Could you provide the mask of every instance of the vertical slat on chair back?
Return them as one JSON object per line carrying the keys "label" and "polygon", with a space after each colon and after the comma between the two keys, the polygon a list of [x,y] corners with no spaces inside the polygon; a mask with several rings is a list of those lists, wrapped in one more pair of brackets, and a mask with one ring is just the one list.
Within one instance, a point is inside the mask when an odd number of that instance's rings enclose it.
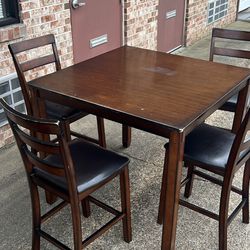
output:
{"label": "vertical slat on chair back", "polygon": [[[35,68],[46,65],[51,63],[55,63],[56,71],[61,69],[58,53],[56,46],[54,35],[51,34],[31,39],[12,44],[9,44],[9,49],[13,59],[14,63],[19,79],[23,94],[27,109],[29,115],[33,115],[32,106],[30,100],[30,95],[26,79],[24,73]],[[52,54],[41,57],[34,59],[28,61],[22,62],[18,59],[18,54],[33,49],[43,47],[43,46],[52,45]]]}
{"label": "vertical slat on chair back", "polygon": [[235,137],[235,139],[232,146],[227,165],[227,167],[226,171],[233,173],[249,159],[250,155],[250,133],[249,135],[250,129],[250,108],[248,108],[248,110]]}
{"label": "vertical slat on chair back", "polygon": [[[13,132],[27,172],[31,174],[34,166],[43,170],[51,174],[59,176],[65,176],[65,169],[61,167],[52,164],[47,161],[42,155],[57,155],[59,156],[65,152],[61,145],[60,141],[62,141],[62,129],[59,121],[48,121],[39,119],[35,119],[29,116],[20,113],[11,108],[3,99],[0,99],[0,102],[4,110],[9,122]],[[56,135],[59,139],[59,144],[51,141],[45,141],[41,135]]]}
{"label": "vertical slat on chair back", "polygon": [[216,43],[219,37],[220,38],[229,40],[242,41],[249,41],[250,43],[250,32],[246,31],[230,30],[227,29],[213,28],[212,32],[212,36],[210,50],[210,56],[209,60],[213,62],[214,56],[215,55],[226,56],[240,58],[250,59],[250,51],[238,49],[217,47]]}

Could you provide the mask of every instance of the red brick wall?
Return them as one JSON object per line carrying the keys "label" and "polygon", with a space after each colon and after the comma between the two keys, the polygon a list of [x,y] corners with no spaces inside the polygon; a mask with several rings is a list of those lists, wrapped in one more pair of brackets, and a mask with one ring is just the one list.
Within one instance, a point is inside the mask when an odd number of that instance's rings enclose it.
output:
{"label": "red brick wall", "polygon": [[[7,46],[10,43],[51,33],[55,34],[59,54],[62,67],[66,67],[73,64],[73,53],[71,29],[70,14],[70,10],[67,8],[69,0],[19,0],[20,4],[21,16],[22,24],[18,24],[4,27],[0,27],[0,77],[8,75],[15,72],[14,66],[10,55]],[[12,135],[8,125],[0,128],[0,147],[13,141]],[[48,72],[47,68],[38,73],[44,74]],[[28,54],[27,58],[32,57],[32,54]],[[33,76],[38,74],[37,72],[33,72]],[[43,53],[44,49],[39,52]]]}
{"label": "red brick wall", "polygon": [[[129,45],[152,49],[157,49],[157,21],[159,0],[154,0],[150,1],[144,0],[124,0],[125,4],[125,43]],[[230,23],[235,21],[237,5],[237,0],[229,0],[228,3],[229,4],[227,16],[211,24],[207,24],[208,4],[208,0],[186,0],[187,11],[184,37],[185,35],[186,46],[190,45],[199,40],[203,37],[209,34],[213,27],[223,27]]]}
{"label": "red brick wall", "polygon": [[226,16],[221,19],[216,21],[216,22],[209,24],[207,22],[208,4],[208,0],[187,0],[187,5],[186,28],[186,46],[190,45],[199,40],[203,37],[209,34],[213,27],[223,27],[235,21],[237,10],[237,0],[229,0],[228,3],[229,4],[228,8],[228,12],[227,16]]}
{"label": "red brick wall", "polygon": [[[71,29],[70,14],[68,7],[69,0],[19,0],[20,3],[22,24],[8,26],[0,28],[0,77],[13,73],[15,70],[9,53],[7,48],[7,44],[21,40],[35,37],[50,33],[55,34],[58,49],[62,67],[66,67],[73,64],[73,53]],[[157,50],[157,21],[159,0],[124,0],[124,29],[125,43],[129,45]],[[207,26],[207,14],[208,0],[187,0],[187,6],[188,8],[186,20],[186,32],[185,39],[188,46],[208,34],[212,27],[221,27],[235,20],[236,12],[237,0],[229,0],[229,9],[227,17]],[[0,129],[0,147],[12,141],[11,134],[6,125]],[[44,69],[42,73],[47,73],[49,69]],[[36,71],[30,77],[37,75]],[[26,56],[31,58],[32,54]],[[41,50],[41,53],[46,52]]]}
{"label": "red brick wall", "polygon": [[158,9],[159,0],[150,0],[152,1],[144,0],[125,0],[125,14],[124,18],[125,24],[125,43],[129,45],[139,47],[151,49],[157,49],[157,23]]}

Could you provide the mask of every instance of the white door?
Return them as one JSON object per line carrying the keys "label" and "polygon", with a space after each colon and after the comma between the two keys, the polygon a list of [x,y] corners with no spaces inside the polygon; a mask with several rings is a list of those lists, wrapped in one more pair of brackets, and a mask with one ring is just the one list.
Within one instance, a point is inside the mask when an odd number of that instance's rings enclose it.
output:
{"label": "white door", "polygon": [[239,12],[245,9],[250,8],[250,0],[239,0],[239,9],[238,10]]}

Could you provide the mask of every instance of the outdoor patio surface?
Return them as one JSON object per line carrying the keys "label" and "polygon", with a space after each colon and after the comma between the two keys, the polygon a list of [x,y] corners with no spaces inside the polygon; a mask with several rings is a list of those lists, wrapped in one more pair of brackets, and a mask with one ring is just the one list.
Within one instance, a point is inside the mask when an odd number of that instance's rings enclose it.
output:
{"label": "outdoor patio surface", "polygon": [[244,12],[239,13],[238,18],[238,20],[242,20],[250,22],[250,8],[247,9],[243,11]]}
{"label": "outdoor patio surface", "polygon": [[[121,125],[116,123],[105,120],[106,139],[108,148],[131,158],[130,164],[131,200],[133,239],[129,245],[123,241],[121,223],[117,224],[102,236],[89,245],[87,249],[123,250],[132,249],[156,250],[160,248],[162,227],[156,223],[164,156],[164,150],[163,146],[166,140],[160,137],[134,129],[132,133],[132,145],[126,150],[121,145]],[[21,249],[31,249],[31,208],[29,191],[23,166],[17,147],[14,145],[0,151],[0,160],[1,164],[0,173],[0,249],[6,250]],[[203,250],[218,249],[218,222],[186,208],[180,206],[179,211],[176,244],[176,249],[185,250],[199,249]],[[195,178],[193,193],[189,200],[218,212],[220,188],[199,178]],[[241,212],[231,224],[228,229],[228,249],[233,250],[237,249],[246,250],[250,249],[250,226],[241,222]],[[67,244],[72,245],[72,233],[70,208],[66,207],[43,227]],[[92,215],[89,219],[82,218],[83,236],[85,237],[105,223],[111,217],[106,212],[91,204]],[[100,191],[95,192],[95,197],[99,198],[118,208],[120,207],[119,192],[119,180],[117,178]],[[182,49],[175,53],[208,60],[210,36],[187,48]],[[84,131],[90,135],[96,136],[96,118],[90,115],[72,125],[79,131]],[[232,122],[232,114],[218,111],[207,120],[208,123],[229,128]],[[250,22],[237,22],[229,26],[234,29],[250,30]],[[41,249],[57,249],[42,239]],[[230,209],[240,200],[234,193],[231,197]],[[44,211],[50,207],[46,205],[43,192],[41,192],[41,201]],[[242,172],[236,175],[235,184],[240,187]],[[182,174],[185,175],[185,169]]]}

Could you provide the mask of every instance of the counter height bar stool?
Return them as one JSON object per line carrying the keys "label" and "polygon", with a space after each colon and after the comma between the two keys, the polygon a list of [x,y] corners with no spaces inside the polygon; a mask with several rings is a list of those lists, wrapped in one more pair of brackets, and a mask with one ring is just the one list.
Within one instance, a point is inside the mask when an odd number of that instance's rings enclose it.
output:
{"label": "counter height bar stool", "polygon": [[[30,115],[34,115],[34,111],[32,105],[31,94],[29,90],[28,83],[26,80],[25,73],[36,68],[46,65],[55,64],[55,70],[57,71],[61,69],[59,58],[54,36],[53,34],[43,36],[11,44],[9,44],[9,49],[13,59],[20,83],[28,114]],[[83,138],[100,145],[106,147],[105,135],[104,128],[104,123],[103,118],[97,117],[97,122],[99,138],[98,140],[89,137],[70,130],[70,124],[89,114],[66,106],[54,103],[50,101],[45,101],[45,110],[47,118],[63,120],[64,122],[67,138],[69,140],[71,139],[71,135]],[[52,53],[48,55],[34,59],[23,62],[19,58],[20,53],[26,52],[33,49],[38,49],[36,48],[41,48],[48,49],[49,52],[52,48]],[[50,48],[46,48],[46,46],[50,46]]]}
{"label": "counter height bar stool", "polygon": [[[232,132],[205,124],[199,126],[189,134],[186,138],[184,153],[184,163],[188,168],[187,176],[182,182],[182,186],[186,185],[184,195],[187,199],[191,194],[195,174],[214,183],[222,186],[220,201],[219,215],[190,203],[186,200],[180,199],[180,204],[202,214],[219,221],[219,250],[227,250],[227,228],[238,213],[242,210],[243,223],[249,223],[249,191],[250,169],[250,138],[249,134],[250,126],[250,108],[248,111],[236,135]],[[163,179],[158,218],[158,223],[162,224],[163,216],[163,209],[164,203],[163,199],[165,190],[164,190],[166,179],[166,174],[168,151],[166,149],[166,158],[164,168]],[[228,210],[231,190],[241,196],[241,201],[231,214],[228,217]],[[233,179],[236,172],[244,166],[242,189],[240,189],[232,185]],[[202,171],[202,169],[222,177],[222,181]],[[168,143],[164,146],[168,149]]]}
{"label": "counter height bar stool", "polygon": [[[28,82],[26,80],[25,73],[36,68],[46,65],[55,65],[55,70],[57,71],[61,69],[61,67],[57,49],[54,36],[53,34],[43,36],[32,39],[19,42],[13,44],[9,44],[9,49],[13,59],[14,63],[18,76],[24,99],[26,106],[27,112],[30,116],[35,114],[35,110],[33,109],[31,93],[29,90]],[[106,147],[104,124],[103,118],[97,117],[97,124],[98,130],[99,140],[92,138],[87,136],[70,130],[70,124],[88,115],[89,114],[66,106],[51,102],[46,100],[45,103],[45,109],[46,117],[50,119],[54,119],[63,120],[63,125],[65,126],[66,136],[67,140],[71,140],[71,135],[85,139],[92,142],[97,143],[103,147]],[[20,54],[37,48],[43,48],[48,49],[49,53],[52,50],[51,54],[41,57],[23,62],[19,59]],[[55,203],[56,197],[52,196],[49,192],[46,192],[46,199],[49,204]]]}
{"label": "counter height bar stool", "polygon": [[[33,216],[32,250],[36,250],[40,249],[40,236],[61,249],[70,249],[70,248],[42,229],[40,225],[68,204],[70,205],[72,218],[73,230],[74,249],[79,250],[85,247],[119,221],[123,220],[123,230],[124,240],[129,243],[132,239],[130,201],[128,166],[129,160],[127,158],[105,149],[97,145],[78,138],[71,141],[67,141],[65,127],[62,121],[40,119],[19,113],[13,109],[1,98],[0,102],[5,112],[14,135],[23,160],[28,180],[31,196]],[[82,205],[83,215],[86,217],[90,216],[90,201],[114,215],[114,217],[102,227],[82,242],[82,231],[80,213],[80,205]],[[121,205],[122,211],[120,212],[89,195],[103,186],[117,176],[120,176]],[[41,214],[38,187],[41,187],[46,190],[61,198],[63,201],[42,216]],[[43,140],[43,136],[35,137],[31,134],[40,135],[47,134],[57,136],[58,141],[51,141]],[[48,155],[44,158],[39,157],[41,152]]]}
{"label": "counter height bar stool", "polygon": [[[217,28],[213,28],[212,33],[211,43],[210,50],[210,54],[209,61],[215,61],[215,56],[234,58],[249,59],[249,65],[250,63],[250,50],[244,50],[227,46],[218,43],[224,38],[228,43],[230,42],[234,43],[237,42],[241,42],[248,45],[250,49],[250,32],[248,31],[233,30]],[[234,120],[232,130],[235,134],[237,132],[236,129],[240,126],[235,122],[241,120],[237,117],[243,115],[236,111],[237,102],[238,98],[238,93],[232,97],[219,108],[225,111],[234,112]],[[248,103],[248,97],[246,97],[246,103],[239,104],[245,106],[249,105]]]}

